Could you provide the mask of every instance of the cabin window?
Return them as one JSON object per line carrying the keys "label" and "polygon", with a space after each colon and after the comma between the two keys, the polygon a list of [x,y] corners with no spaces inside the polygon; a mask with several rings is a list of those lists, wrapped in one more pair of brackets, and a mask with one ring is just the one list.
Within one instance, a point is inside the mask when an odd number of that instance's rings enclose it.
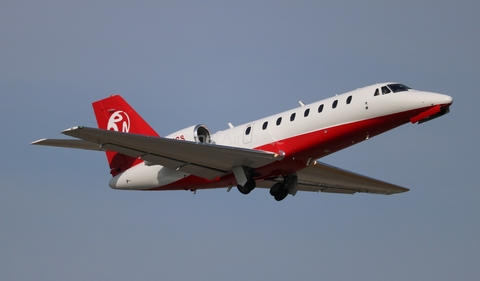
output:
{"label": "cabin window", "polygon": [[346,101],[347,104],[350,104],[352,100],[352,96],[349,96]]}
{"label": "cabin window", "polygon": [[321,113],[323,111],[324,105],[325,104],[321,104],[318,108],[318,113]]}
{"label": "cabin window", "polygon": [[304,117],[307,117],[309,115],[310,109],[306,109],[304,113]]}
{"label": "cabin window", "polygon": [[266,121],[265,123],[264,121],[262,128],[263,130],[267,129],[268,123],[268,121]]}
{"label": "cabin window", "polygon": [[249,135],[251,131],[251,126],[247,127],[247,128],[245,132],[246,135]]}
{"label": "cabin window", "polygon": [[294,121],[295,119],[296,113],[292,113],[290,117],[290,121]]}
{"label": "cabin window", "polygon": [[375,91],[374,96],[378,96],[379,95],[379,91],[378,87]]}
{"label": "cabin window", "polygon": [[382,90],[382,95],[388,94],[391,93],[390,89],[388,87],[384,86],[380,89]]}
{"label": "cabin window", "polygon": [[282,118],[283,117],[279,117],[276,122],[276,125],[279,126],[281,124]]}
{"label": "cabin window", "polygon": [[338,100],[335,100],[332,105],[332,108],[335,109],[336,108],[338,104]]}

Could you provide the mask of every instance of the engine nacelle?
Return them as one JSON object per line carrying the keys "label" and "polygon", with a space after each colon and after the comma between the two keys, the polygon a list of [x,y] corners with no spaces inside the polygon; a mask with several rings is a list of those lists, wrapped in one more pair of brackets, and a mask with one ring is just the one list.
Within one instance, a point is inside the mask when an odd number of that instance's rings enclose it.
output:
{"label": "engine nacelle", "polygon": [[208,128],[204,125],[198,124],[200,125],[196,125],[180,130],[165,137],[174,139],[191,141],[195,142],[204,143],[210,143],[212,142],[211,138],[211,134]]}

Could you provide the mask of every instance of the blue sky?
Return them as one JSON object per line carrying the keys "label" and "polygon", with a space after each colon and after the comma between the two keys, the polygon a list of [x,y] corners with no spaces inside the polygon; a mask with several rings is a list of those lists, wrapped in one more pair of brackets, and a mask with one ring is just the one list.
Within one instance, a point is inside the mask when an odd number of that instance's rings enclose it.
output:
{"label": "blue sky", "polygon": [[[0,1],[0,126],[1,130],[0,241],[0,279],[5,280],[133,280],[293,280],[479,280],[480,230],[478,120],[480,58],[479,1],[406,1],[192,1]],[[298,99],[308,103],[371,84],[395,80],[417,89],[449,94],[455,99],[449,115],[421,125],[407,125],[330,156],[323,162],[411,188],[410,192],[392,196],[300,193],[279,203],[272,200],[267,190],[256,190],[247,196],[222,189],[196,192],[121,192],[108,188],[108,167],[103,153],[30,146],[29,142],[46,137],[60,137],[61,130],[78,125],[95,126],[91,102],[115,93],[121,94],[162,136],[195,124],[205,124],[214,132],[227,128],[227,123],[240,124],[298,106]]]}

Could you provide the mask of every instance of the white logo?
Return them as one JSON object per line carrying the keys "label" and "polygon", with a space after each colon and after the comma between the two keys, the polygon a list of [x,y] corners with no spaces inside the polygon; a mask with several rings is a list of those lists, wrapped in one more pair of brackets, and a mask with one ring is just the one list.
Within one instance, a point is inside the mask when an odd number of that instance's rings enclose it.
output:
{"label": "white logo", "polygon": [[108,121],[107,130],[109,130],[120,131],[119,129],[119,125],[121,125],[121,133],[122,132],[129,132],[130,126],[130,119],[128,115],[123,111],[115,111],[110,117]]}

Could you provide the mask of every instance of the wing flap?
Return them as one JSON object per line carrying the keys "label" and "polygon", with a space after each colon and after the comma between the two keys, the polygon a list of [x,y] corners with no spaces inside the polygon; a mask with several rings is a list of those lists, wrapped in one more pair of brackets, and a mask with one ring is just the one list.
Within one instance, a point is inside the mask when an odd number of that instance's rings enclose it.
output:
{"label": "wing flap", "polygon": [[321,191],[321,192],[328,193],[345,194],[353,194],[357,192],[356,190],[348,189],[332,188],[328,187],[330,188],[326,188],[322,190]]}
{"label": "wing flap", "polygon": [[208,167],[196,165],[194,164],[185,164],[185,165],[179,168],[179,170],[190,174],[197,175],[202,175],[203,178],[211,179],[212,180],[216,178],[224,175],[228,173],[230,171],[225,171],[213,169]]}

